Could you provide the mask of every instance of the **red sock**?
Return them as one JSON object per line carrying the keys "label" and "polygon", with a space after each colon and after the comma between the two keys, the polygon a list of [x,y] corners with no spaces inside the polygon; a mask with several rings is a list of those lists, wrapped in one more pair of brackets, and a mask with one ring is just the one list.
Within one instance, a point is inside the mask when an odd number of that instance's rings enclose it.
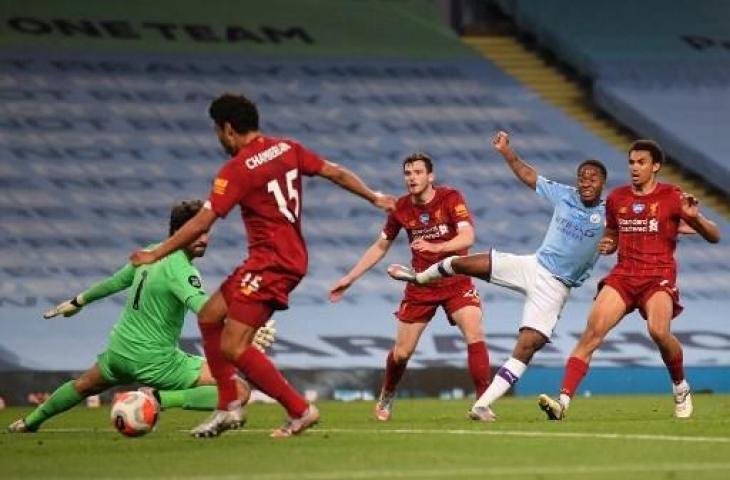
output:
{"label": "red sock", "polygon": [[468,359],[468,366],[471,377],[475,386],[477,398],[481,396],[490,384],[490,365],[488,352],[484,341],[479,341],[467,345]]}
{"label": "red sock", "polygon": [[307,401],[290,385],[265,354],[253,347],[248,347],[237,360],[237,366],[251,382],[268,395],[281,403],[291,417],[298,418],[302,416],[309,406]]}
{"label": "red sock", "polygon": [[561,392],[568,395],[572,398],[575,394],[580,383],[586,374],[588,369],[588,363],[576,357],[570,357],[566,364],[566,369],[563,380]]}
{"label": "red sock", "polygon": [[218,390],[218,404],[217,408],[220,410],[228,410],[232,403],[238,401],[238,393],[235,380],[236,372],[235,366],[226,360],[221,351],[221,337],[224,324],[218,323],[199,324],[202,337],[202,341],[203,347],[212,376],[216,379]]}
{"label": "red sock", "polygon": [[662,358],[668,370],[673,383],[678,385],[685,377],[683,365],[683,352],[680,346],[679,354],[671,357],[663,352],[662,353]]}
{"label": "red sock", "polygon": [[383,382],[382,390],[389,392],[393,392],[396,388],[407,367],[407,361],[400,363],[395,362],[392,351],[387,355],[386,366]]}

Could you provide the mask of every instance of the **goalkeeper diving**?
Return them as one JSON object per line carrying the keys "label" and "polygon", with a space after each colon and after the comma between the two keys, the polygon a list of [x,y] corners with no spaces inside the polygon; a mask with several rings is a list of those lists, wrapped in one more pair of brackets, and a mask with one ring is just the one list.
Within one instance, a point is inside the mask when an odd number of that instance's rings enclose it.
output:
{"label": "goalkeeper diving", "polygon": [[[27,416],[17,420],[8,427],[8,431],[15,433],[35,432],[48,419],[71,408],[90,396],[98,394],[114,386],[135,383],[145,385],[142,390],[154,396],[161,409],[176,408],[195,410],[214,410],[217,405],[218,390],[205,358],[185,353],[178,346],[186,312],[190,310],[197,314],[208,298],[203,289],[199,272],[192,262],[196,258],[204,256],[209,238],[206,231],[187,247],[152,264],[137,267],[127,264],[110,277],[95,284],[87,290],[47,311],[43,317],[49,319],[59,316],[70,317],[79,312],[85,305],[124,290],[128,290],[124,310],[109,336],[107,349],[98,356],[95,364],[78,378],[67,382],[56,389],[50,397]],[[168,234],[173,234],[202,208],[202,201],[182,201],[172,207]],[[272,344],[276,330],[272,320],[257,331],[253,346],[261,350]],[[242,405],[246,404],[250,396],[250,388],[243,379],[237,378],[238,398]],[[237,428],[245,422],[245,414],[241,411]]]}

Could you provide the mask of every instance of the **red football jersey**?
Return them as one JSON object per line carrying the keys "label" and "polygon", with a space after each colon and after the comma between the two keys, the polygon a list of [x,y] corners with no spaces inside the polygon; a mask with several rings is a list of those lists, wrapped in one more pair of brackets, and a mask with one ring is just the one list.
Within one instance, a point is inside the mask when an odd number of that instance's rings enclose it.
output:
{"label": "red football jersey", "polygon": [[[459,191],[445,186],[435,187],[435,196],[427,205],[418,205],[413,202],[410,193],[398,199],[395,211],[389,215],[382,233],[383,237],[388,240],[395,239],[401,228],[405,228],[410,243],[419,238],[435,243],[442,243],[452,239],[457,235],[457,229],[460,224],[465,223],[471,225],[473,222],[465,201]],[[412,249],[412,266],[418,272],[422,271],[434,263],[453,255],[465,255],[469,252],[466,248],[455,252],[436,253],[424,252],[418,252]],[[462,276],[454,276],[430,284],[435,287],[447,286],[467,278]]]}
{"label": "red football jersey", "polygon": [[307,250],[301,233],[300,214],[302,206],[302,175],[314,175],[323,168],[325,160],[290,139],[260,136],[244,147],[222,167],[214,181],[212,191],[209,197],[210,206],[217,215],[225,217],[235,205],[239,204],[248,239],[248,258],[245,264],[252,269],[279,269],[294,275],[305,275],[307,268]]}
{"label": "red football jersey", "polygon": [[677,241],[679,221],[683,217],[682,204],[682,192],[678,187],[667,184],[658,183],[653,191],[647,195],[636,195],[629,186],[620,187],[611,192],[607,199],[606,215],[608,228],[618,231],[618,262],[611,272],[612,274],[642,276],[661,276],[676,282],[676,262],[674,256]]}

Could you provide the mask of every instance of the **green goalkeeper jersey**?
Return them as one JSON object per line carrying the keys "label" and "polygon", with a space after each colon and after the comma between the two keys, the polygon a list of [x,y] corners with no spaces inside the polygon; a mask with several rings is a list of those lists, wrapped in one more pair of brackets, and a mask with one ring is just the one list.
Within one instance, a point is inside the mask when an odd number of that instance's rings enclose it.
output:
{"label": "green goalkeeper jersey", "polygon": [[85,302],[88,303],[129,287],[123,313],[113,328],[109,337],[108,349],[120,355],[134,360],[153,359],[169,353],[177,348],[187,309],[197,313],[202,308],[207,298],[202,286],[200,274],[187,256],[184,250],[180,250],[152,264],[134,267],[129,263],[111,277],[93,286],[82,294]]}

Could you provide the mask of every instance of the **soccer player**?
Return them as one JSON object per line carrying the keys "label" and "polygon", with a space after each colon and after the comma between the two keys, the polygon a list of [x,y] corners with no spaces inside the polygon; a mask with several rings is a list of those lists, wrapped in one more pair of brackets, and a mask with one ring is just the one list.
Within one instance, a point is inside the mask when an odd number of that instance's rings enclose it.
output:
{"label": "soccer player", "polygon": [[511,388],[524,373],[534,354],[548,342],[572,288],[580,286],[589,276],[599,256],[598,243],[603,232],[605,219],[605,204],[600,198],[606,179],[606,167],[598,160],[586,160],[577,167],[577,188],[554,182],[538,175],[536,169],[523,161],[509,145],[509,134],[499,131],[492,140],[493,147],[500,152],[517,178],[555,206],[551,222],[542,244],[534,255],[515,255],[494,250],[473,255],[449,257],[418,273],[407,267],[396,265],[389,267],[388,272],[393,278],[423,285],[454,275],[467,275],[520,292],[526,297],[517,341],[511,356],[499,369],[489,387],[478,399],[469,412],[471,419],[489,422],[497,419],[490,406]]}
{"label": "soccer player", "polygon": [[[366,272],[383,258],[402,228],[406,230],[412,251],[412,266],[418,272],[431,264],[452,254],[466,254],[475,237],[471,217],[460,191],[444,186],[433,187],[434,177],[432,159],[425,154],[417,153],[406,158],[403,163],[403,174],[408,193],[397,200],[396,211],[390,214],[380,236],[365,252],[350,272],[339,280],[330,290],[331,302],[339,301],[347,289]],[[391,416],[396,388],[417,345],[419,338],[440,305],[446,313],[450,323],[459,326],[467,346],[469,370],[478,395],[483,393],[489,382],[490,370],[482,323],[482,313],[479,295],[471,280],[463,276],[456,276],[422,288],[407,285],[403,299],[397,312],[397,332],[394,348],[388,353],[382,387],[375,408],[376,420],[387,421]]]}
{"label": "soccer player", "polygon": [[631,145],[628,155],[628,162],[631,184],[617,188],[611,192],[607,200],[607,227],[601,245],[602,253],[611,254],[618,249],[618,262],[598,286],[598,293],[589,314],[586,328],[567,361],[561,390],[558,401],[543,394],[539,398],[539,404],[550,420],[561,420],[588,369],[593,353],[599,348],[607,334],[628,314],[637,308],[645,320],[649,334],[658,347],[671,379],[675,405],[674,415],[678,418],[689,418],[693,411],[690,387],[684,375],[682,348],[676,336],[671,333],[671,321],[682,312],[676,282],[677,268],[674,256],[678,233],[698,233],[711,244],[720,241],[720,232],[716,224],[700,214],[698,200],[693,196],[682,192],[679,187],[658,182],[657,175],[664,161],[664,154],[659,145],[650,140],[638,140]]}
{"label": "soccer player", "polygon": [[197,215],[165,242],[152,250],[134,252],[130,258],[135,265],[154,262],[176,251],[211,228],[218,218],[226,216],[237,204],[240,208],[248,239],[248,257],[223,283],[205,304],[198,317],[205,352],[219,391],[218,407],[211,417],[192,431],[195,437],[214,437],[238,422],[240,403],[232,380],[236,366],[255,386],[284,406],[289,417],[283,426],[271,432],[273,437],[287,437],[300,433],[316,423],[320,417],[317,408],[306,401],[285,379],[265,354],[251,346],[256,330],[267,322],[275,310],[288,309],[288,295],[301,280],[307,269],[307,251],[301,231],[300,215],[302,204],[302,176],[320,176],[386,210],[393,209],[395,199],[373,191],[348,169],[327,161],[290,139],[265,136],[259,129],[259,113],[254,103],[242,95],[224,94],[211,103],[209,110],[219,141],[231,158],[220,170],[214,181],[209,199]]}
{"label": "soccer player", "polygon": [[[217,404],[217,392],[213,378],[204,358],[182,352],[177,346],[187,309],[198,313],[206,299],[199,273],[192,263],[193,259],[204,256],[209,236],[204,231],[183,250],[148,267],[135,268],[127,264],[113,275],[45,313],[45,319],[61,315],[69,317],[79,312],[83,306],[131,287],[122,315],[110,334],[107,350],[98,356],[97,362],[77,379],[64,384],[55,391],[49,399],[24,418],[17,420],[7,428],[11,433],[34,432],[48,419],[73,407],[88,397],[120,384],[141,383],[154,388],[152,392],[162,409],[177,407],[199,410],[213,410]],[[172,208],[169,228],[170,236],[202,208],[202,200],[180,202]],[[246,383],[237,378],[237,395],[243,404],[248,400],[250,392]],[[272,342],[272,330],[264,329],[256,340],[263,347]]]}

